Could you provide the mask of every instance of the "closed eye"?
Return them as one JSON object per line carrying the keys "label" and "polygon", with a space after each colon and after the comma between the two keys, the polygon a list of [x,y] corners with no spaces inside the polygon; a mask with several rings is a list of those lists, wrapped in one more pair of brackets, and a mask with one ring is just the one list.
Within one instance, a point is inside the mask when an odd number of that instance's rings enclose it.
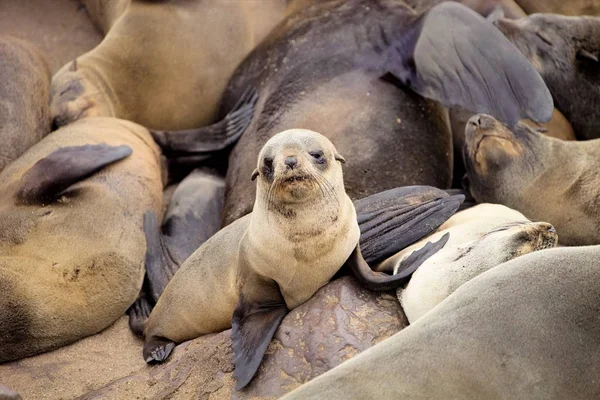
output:
{"label": "closed eye", "polygon": [[549,38],[549,37],[544,34],[540,32],[536,32],[536,34],[542,41],[551,46],[553,45],[552,41]]}

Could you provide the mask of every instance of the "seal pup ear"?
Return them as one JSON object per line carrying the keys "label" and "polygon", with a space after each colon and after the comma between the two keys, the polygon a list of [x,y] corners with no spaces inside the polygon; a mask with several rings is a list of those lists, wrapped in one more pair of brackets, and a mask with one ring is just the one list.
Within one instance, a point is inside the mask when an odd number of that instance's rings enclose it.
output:
{"label": "seal pup ear", "polygon": [[599,61],[599,57],[583,49],[579,49],[576,55],[577,60],[586,61],[596,63],[600,62]]}
{"label": "seal pup ear", "polygon": [[270,342],[282,320],[289,311],[277,284],[273,281],[267,281],[254,274],[244,285],[232,319],[232,344],[234,355],[234,376],[237,380],[235,389],[240,390],[247,386],[256,373]]}
{"label": "seal pup ear", "polygon": [[487,113],[512,126],[522,119],[531,119],[537,122],[546,122],[551,119],[553,111],[553,99],[545,83],[527,59],[496,27],[474,11],[463,5],[453,2],[445,2],[432,8],[414,20],[411,28],[398,31],[392,45],[387,69],[418,94],[437,101],[448,107],[459,106],[474,113]]}
{"label": "seal pup ear", "polygon": [[259,175],[258,169],[255,169],[252,174],[251,176],[251,180],[254,181]]}
{"label": "seal pup ear", "polygon": [[[422,248],[410,254],[411,255],[401,262],[398,272],[394,275],[390,275],[380,272],[376,272],[371,269],[362,256],[359,245],[356,246],[346,263],[358,281],[365,287],[370,290],[379,291],[385,291],[395,289],[408,282],[411,276],[423,262],[443,248],[449,239],[449,233],[446,233],[441,239],[434,243],[429,242]],[[387,266],[383,265],[380,269],[388,270],[393,268],[393,265]]]}
{"label": "seal pup ear", "polygon": [[245,92],[231,111],[220,121],[212,125],[196,129],[173,131],[167,131],[149,130],[154,139],[161,148],[168,158],[185,157],[192,155],[205,155],[207,159],[213,152],[222,150],[235,143],[241,136],[249,125],[254,115],[254,107],[259,95],[255,91],[250,89]]}
{"label": "seal pup ear", "polygon": [[388,190],[356,201],[354,203],[361,232],[360,242],[362,254],[368,264],[373,265],[388,258],[433,232],[457,211],[465,199],[464,195],[460,194],[450,195],[444,191],[436,188],[425,186],[408,186]]}
{"label": "seal pup ear", "polygon": [[345,164],[346,162],[345,158],[338,153],[336,152],[334,156],[335,160],[339,161],[340,163]]}
{"label": "seal pup ear", "polygon": [[68,70],[72,72],[76,72],[78,70],[77,59],[75,58],[71,64]]}
{"label": "seal pup ear", "polygon": [[87,178],[106,167],[129,156],[132,152],[131,148],[125,145],[113,146],[104,144],[88,145],[60,148],[36,163],[27,171],[21,179],[21,188],[16,194],[16,201],[23,204],[45,203],[53,201],[70,186]]}

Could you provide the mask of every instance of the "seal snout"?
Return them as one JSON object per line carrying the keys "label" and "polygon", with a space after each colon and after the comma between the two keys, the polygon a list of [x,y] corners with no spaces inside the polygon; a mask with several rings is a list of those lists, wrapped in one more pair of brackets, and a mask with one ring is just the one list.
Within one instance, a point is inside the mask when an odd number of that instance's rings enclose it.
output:
{"label": "seal snout", "polygon": [[298,162],[296,157],[294,156],[287,156],[285,159],[284,163],[288,168],[293,170],[296,165],[297,167]]}
{"label": "seal snout", "polygon": [[534,225],[538,233],[537,245],[535,250],[541,250],[555,247],[558,242],[558,237],[557,232],[555,228],[552,224],[544,222],[534,223]]}

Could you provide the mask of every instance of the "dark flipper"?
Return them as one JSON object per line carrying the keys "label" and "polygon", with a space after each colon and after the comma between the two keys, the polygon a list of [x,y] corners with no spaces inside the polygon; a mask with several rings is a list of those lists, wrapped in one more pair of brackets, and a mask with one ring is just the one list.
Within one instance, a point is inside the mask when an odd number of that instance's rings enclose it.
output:
{"label": "dark flipper", "polygon": [[145,293],[142,291],[140,295],[134,304],[130,307],[128,311],[129,319],[129,325],[130,329],[135,335],[139,337],[143,337],[144,333],[144,325],[150,314],[152,310],[153,306]]}
{"label": "dark flipper", "polygon": [[222,150],[236,142],[246,129],[252,120],[254,112],[254,106],[258,97],[256,91],[248,90],[243,95],[235,106],[234,109],[227,114],[224,119],[212,125],[196,129],[175,131],[159,131],[151,130],[152,136],[168,157],[175,156],[183,156],[209,154],[216,151]]}
{"label": "dark flipper", "polygon": [[241,295],[233,315],[232,324],[232,345],[234,353],[234,376],[237,380],[236,390],[240,390],[248,384],[256,373],[270,342],[282,320],[289,311],[276,283],[267,281],[254,277],[253,281],[247,283],[243,286]]}
{"label": "dark flipper", "polygon": [[360,245],[363,256],[368,264],[373,265],[388,258],[431,233],[441,225],[456,212],[464,200],[464,196],[460,195],[450,196],[442,190],[425,186],[406,186],[385,191],[354,202],[361,232]]}
{"label": "dark flipper", "polygon": [[455,2],[446,2],[432,8],[417,19],[409,32],[398,32],[398,39],[394,42],[388,70],[422,96],[438,101],[448,107],[459,106],[475,113],[487,113],[510,125],[514,125],[521,119],[529,118],[537,122],[546,122],[550,120],[553,112],[553,99],[543,80],[530,63],[510,41],[488,21],[469,8]]}
{"label": "dark flipper", "polygon": [[144,216],[144,230],[146,238],[146,249],[145,266],[148,282],[149,293],[156,302],[179,267],[178,263],[170,258],[169,254],[166,252],[156,214],[153,212],[146,212]]}
{"label": "dark flipper", "polygon": [[165,361],[170,355],[175,347],[175,343],[167,339],[161,338],[152,338],[144,344],[143,350],[143,354],[144,360],[148,363],[160,363]]}
{"label": "dark flipper", "polygon": [[464,189],[448,189],[444,191],[449,195],[452,196],[462,195],[465,199],[457,211],[462,211],[477,205],[476,201],[469,191],[470,190]]}
{"label": "dark flipper", "polygon": [[87,178],[106,167],[129,156],[132,152],[131,148],[125,145],[117,146],[110,146],[106,144],[97,144],[60,148],[39,161],[25,173],[21,180],[21,188],[16,194],[16,200],[21,203],[30,204],[51,202],[58,198],[69,186]]}
{"label": "dark flipper", "polygon": [[392,290],[399,287],[408,281],[413,272],[428,258],[444,247],[449,238],[449,234],[445,234],[438,242],[433,243],[429,242],[421,249],[412,253],[410,256],[401,263],[399,272],[394,275],[390,275],[380,272],[373,271],[363,258],[360,250],[360,246],[357,246],[349,258],[346,263],[359,282],[369,290],[380,291]]}

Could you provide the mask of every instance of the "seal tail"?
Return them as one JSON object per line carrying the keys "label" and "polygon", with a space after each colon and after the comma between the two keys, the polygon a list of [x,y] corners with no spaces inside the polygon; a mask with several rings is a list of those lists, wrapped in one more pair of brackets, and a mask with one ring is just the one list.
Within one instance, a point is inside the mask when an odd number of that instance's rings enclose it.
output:
{"label": "seal tail", "polygon": [[168,158],[188,157],[194,157],[199,160],[210,158],[211,153],[222,150],[233,144],[240,138],[251,122],[254,114],[254,109],[258,96],[257,91],[249,89],[245,92],[231,111],[220,121],[212,125],[196,129],[172,131],[149,130],[154,139]]}

